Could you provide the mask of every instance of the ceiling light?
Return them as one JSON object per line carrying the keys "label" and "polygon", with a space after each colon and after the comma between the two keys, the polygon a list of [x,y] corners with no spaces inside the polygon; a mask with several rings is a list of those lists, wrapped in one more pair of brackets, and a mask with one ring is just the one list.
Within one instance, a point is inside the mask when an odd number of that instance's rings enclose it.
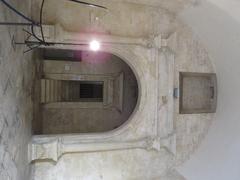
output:
{"label": "ceiling light", "polygon": [[89,45],[90,49],[93,51],[98,51],[100,48],[100,42],[96,40],[92,40]]}

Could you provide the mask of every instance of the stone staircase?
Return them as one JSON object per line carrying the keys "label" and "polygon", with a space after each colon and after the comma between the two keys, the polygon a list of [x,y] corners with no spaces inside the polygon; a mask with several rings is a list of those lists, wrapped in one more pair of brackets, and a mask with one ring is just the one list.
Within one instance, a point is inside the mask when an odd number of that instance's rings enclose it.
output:
{"label": "stone staircase", "polygon": [[54,79],[41,79],[41,103],[63,102],[70,102],[77,101],[79,98],[79,92],[80,90],[79,83],[74,81],[52,80]]}

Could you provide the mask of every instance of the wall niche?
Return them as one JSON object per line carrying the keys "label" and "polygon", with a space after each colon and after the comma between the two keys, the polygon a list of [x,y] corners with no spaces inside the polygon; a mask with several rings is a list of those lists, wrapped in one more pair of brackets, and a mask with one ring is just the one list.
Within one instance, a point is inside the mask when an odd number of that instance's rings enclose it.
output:
{"label": "wall niche", "polygon": [[215,113],[216,111],[217,97],[217,81],[216,74],[214,73],[206,73],[186,72],[181,72],[180,75],[180,104],[179,108],[180,114],[188,114],[209,113]]}

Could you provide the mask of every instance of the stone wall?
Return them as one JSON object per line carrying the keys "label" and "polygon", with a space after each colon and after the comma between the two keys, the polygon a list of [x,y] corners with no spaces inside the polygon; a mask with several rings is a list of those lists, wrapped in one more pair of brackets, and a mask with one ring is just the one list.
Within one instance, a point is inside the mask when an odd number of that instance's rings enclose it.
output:
{"label": "stone wall", "polygon": [[[130,179],[147,180],[154,179],[183,180],[184,178],[174,170],[176,166],[185,161],[193,152],[198,146],[205,135],[206,135],[211,123],[214,118],[214,114],[202,114],[180,115],[178,111],[178,99],[175,100],[174,129],[176,132],[176,155],[163,148],[158,151],[143,149],[132,149],[116,151],[99,152],[72,154],[65,154],[60,158],[56,164],[45,161],[38,161],[33,164],[33,174],[32,179],[37,180],[63,180],[68,179],[72,180],[87,179],[96,180],[101,179],[108,180],[126,180]],[[67,31],[93,32],[98,31],[102,33],[125,36],[126,37],[149,37],[160,34],[166,37],[176,31],[177,37],[172,47],[175,54],[175,87],[179,85],[178,76],[180,71],[195,72],[214,72],[214,68],[206,50],[202,46],[193,36],[190,30],[180,23],[176,21],[174,15],[165,10],[154,7],[139,5],[128,3],[108,3],[104,0],[104,5],[109,5],[110,11],[107,13],[100,11],[93,11],[65,3],[59,3],[55,0],[49,1],[45,11],[49,12],[44,17],[47,23],[52,24],[61,24]],[[10,44],[14,34],[19,42],[24,38],[23,33],[21,28],[7,27],[0,27],[0,145],[0,179],[26,180],[30,179],[30,166],[28,160],[28,144],[31,138],[31,123],[33,116],[33,104],[32,89],[38,61],[31,53],[22,54],[24,47],[14,47]],[[156,62],[151,62],[151,48],[140,48],[135,46],[131,46],[130,50],[147,60],[146,62],[139,60],[140,66],[144,66],[147,72],[141,75],[139,80],[147,79],[156,80]],[[153,130],[147,125],[151,122],[153,112],[148,112],[145,108],[142,117],[130,129],[135,130],[132,134],[126,136],[139,136],[140,132],[149,132]],[[16,15],[14,15],[0,5],[0,20],[17,21]],[[28,4],[23,3],[19,4],[17,0],[10,1],[23,12],[27,13]],[[155,102],[156,97],[148,94],[143,94],[142,96],[148,95],[148,104],[151,108],[150,102]],[[149,84],[149,88],[155,87],[154,84]],[[79,23],[79,18],[71,18],[73,17],[81,17],[81,23]]]}
{"label": "stone wall", "polygon": [[[13,27],[0,26],[0,180],[28,180],[30,175],[30,166],[28,160],[28,146],[31,136],[32,105],[32,83],[35,72],[34,67],[34,62],[32,59],[32,53],[23,54],[25,47],[21,46],[13,47],[11,43],[13,36],[19,41],[23,41],[24,35],[21,27],[17,28]],[[21,21],[23,20],[10,11],[0,2],[0,21],[8,21],[12,22],[17,21]],[[16,0],[10,2],[12,4],[27,15],[29,14],[29,3],[25,0],[23,4]]]}
{"label": "stone wall", "polygon": [[[89,12],[84,14],[69,5],[63,5],[56,11],[49,11],[48,17],[50,24],[61,24],[67,31],[85,32],[84,27],[94,25],[104,30],[103,32],[115,35],[120,35],[124,37],[150,37],[154,35],[161,35],[166,38],[175,36],[169,44],[169,48],[164,47],[156,50],[161,55],[159,59],[154,57],[154,47],[128,45],[129,49],[125,53],[134,54],[140,57],[136,67],[142,67],[144,71],[139,78],[143,84],[148,86],[149,89],[156,89],[158,78],[159,71],[168,71],[165,69],[156,69],[158,63],[169,59],[165,57],[170,52],[175,54],[174,77],[175,81],[174,86],[179,87],[179,72],[202,72],[209,73],[215,72],[214,67],[207,52],[203,47],[196,39],[188,28],[176,19],[173,14],[158,8],[132,4],[126,4],[116,3],[115,5],[110,3],[111,10],[105,16],[97,15],[101,19],[97,22],[89,22]],[[140,180],[167,179],[182,180],[184,178],[174,170],[176,166],[187,160],[201,142],[201,141],[206,134],[214,118],[214,114],[179,114],[179,99],[175,99],[174,104],[174,131],[169,133],[176,133],[176,152],[163,147],[158,151],[154,151],[150,149],[134,149],[114,151],[85,153],[75,153],[65,154],[58,159],[56,164],[49,162],[36,161],[33,170],[33,179],[36,180],[46,179],[51,180],[62,180],[66,179],[75,180],[81,179],[128,180],[136,179]],[[134,125],[129,127],[130,134],[126,133],[121,139],[123,141],[129,137],[134,138],[146,133],[148,135],[155,130],[150,128],[149,123],[155,124],[151,122],[155,117],[153,108],[157,109],[154,104],[155,100],[159,102],[160,106],[158,110],[164,109],[168,101],[167,96],[163,97],[161,96],[157,97],[156,94],[140,93],[142,98],[146,97],[147,106],[143,106],[142,113],[138,120]],[[72,18],[70,22],[68,18],[75,16],[83,18],[83,24],[78,25],[79,18]],[[65,16],[58,17],[55,15],[63,13]],[[146,82],[142,82],[145,79],[150,80],[151,83]],[[162,127],[158,129],[164,130],[170,127]],[[163,126],[170,126],[173,124],[163,124]],[[57,3],[53,0],[50,3],[54,4]],[[72,27],[67,23],[74,24]],[[86,26],[80,27],[84,24]],[[165,117],[158,117],[159,119]]]}

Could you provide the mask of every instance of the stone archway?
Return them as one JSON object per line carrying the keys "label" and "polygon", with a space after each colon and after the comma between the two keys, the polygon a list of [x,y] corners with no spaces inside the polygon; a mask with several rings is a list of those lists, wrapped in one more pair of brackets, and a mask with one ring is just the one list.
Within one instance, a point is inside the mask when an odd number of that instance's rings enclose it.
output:
{"label": "stone archway", "polygon": [[[97,37],[102,43],[102,47],[101,51],[110,53],[119,57],[123,60],[130,66],[134,73],[138,83],[139,93],[137,105],[134,111],[127,121],[118,128],[108,132],[100,133],[74,134],[68,134],[33,136],[31,150],[31,161],[36,161],[42,159],[50,159],[56,161],[64,154],[69,153],[74,153],[102,151],[108,151],[124,149],[149,149],[160,150],[160,141],[162,146],[168,148],[171,152],[175,153],[175,135],[173,132],[172,125],[167,127],[165,123],[173,124],[172,111],[172,105],[173,99],[172,95],[173,85],[173,77],[172,72],[174,57],[171,51],[165,48],[163,51],[159,51],[160,47],[166,46],[167,40],[164,40],[159,36],[148,39],[143,39],[123,37],[105,36],[99,36]],[[54,37],[57,41],[68,42],[88,42],[92,39],[92,35],[80,36],[79,35],[76,41],[76,34],[62,31],[61,33],[55,35]],[[159,97],[159,90],[168,98],[168,102],[164,106],[164,108],[158,113],[159,100],[155,97]],[[63,46],[58,45],[53,48],[62,49],[80,50],[84,51],[88,50],[88,46]],[[160,66],[168,71],[162,71],[163,74],[159,74],[159,70]],[[168,82],[167,84],[159,83],[160,81],[164,82]]]}
{"label": "stone archway", "polygon": [[[43,65],[43,69],[41,77],[41,99],[42,129],[40,133],[36,133],[37,135],[44,134],[69,134],[76,133],[80,134],[85,133],[104,133],[120,127],[124,123],[128,120],[137,105],[138,97],[138,83],[132,69],[120,58],[110,53],[104,52],[93,52],[81,50],[74,51],[62,50],[48,49],[43,52],[44,61],[42,61]],[[68,54],[70,53],[77,54],[76,60],[69,61],[67,57],[63,57],[63,61],[56,58],[58,54]],[[92,92],[98,93],[99,98]]]}

